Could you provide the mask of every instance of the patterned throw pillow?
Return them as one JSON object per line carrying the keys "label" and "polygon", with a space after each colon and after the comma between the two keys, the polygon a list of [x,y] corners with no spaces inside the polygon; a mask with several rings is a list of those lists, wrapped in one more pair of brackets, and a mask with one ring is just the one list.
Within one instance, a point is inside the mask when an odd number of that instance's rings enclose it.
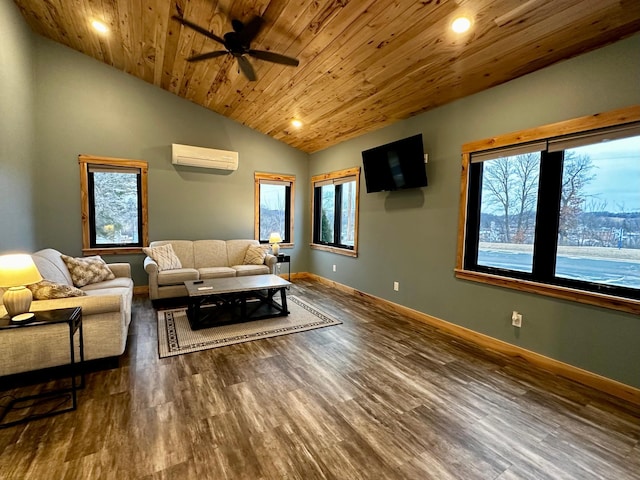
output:
{"label": "patterned throw pillow", "polygon": [[71,297],[86,296],[85,292],[71,285],[60,284],[46,280],[39,281],[40,282],[27,286],[32,293],[34,300],[43,300],[64,298]]}
{"label": "patterned throw pillow", "polygon": [[267,252],[268,246],[256,245],[249,246],[245,255],[244,262],[242,262],[246,265],[263,265]]}
{"label": "patterned throw pillow", "polygon": [[178,269],[182,268],[180,260],[176,255],[171,244],[165,244],[165,245],[153,247],[147,247],[143,248],[143,252],[155,261],[158,265],[159,271]]}
{"label": "patterned throw pillow", "polygon": [[114,274],[100,256],[95,256],[79,258],[70,257],[65,255],[60,255],[67,267],[71,276],[73,283],[76,287],[80,287],[91,284],[115,278]]}

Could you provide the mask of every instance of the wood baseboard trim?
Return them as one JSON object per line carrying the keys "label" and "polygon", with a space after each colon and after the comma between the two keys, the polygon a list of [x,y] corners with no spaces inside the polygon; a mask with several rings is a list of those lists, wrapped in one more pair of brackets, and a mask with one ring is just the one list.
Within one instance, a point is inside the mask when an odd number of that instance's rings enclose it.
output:
{"label": "wood baseboard trim", "polygon": [[512,357],[519,357],[536,366],[557,375],[590,387],[640,406],[640,389],[540,354],[489,336],[395,303],[311,273],[297,273],[291,278],[310,279],[331,287],[366,299],[373,303],[382,305],[410,318],[424,323],[446,333],[470,342],[478,346]]}
{"label": "wood baseboard trim", "polygon": [[143,285],[145,286],[134,286],[133,293],[135,295],[143,296],[146,295],[148,296],[149,290],[148,285]]}

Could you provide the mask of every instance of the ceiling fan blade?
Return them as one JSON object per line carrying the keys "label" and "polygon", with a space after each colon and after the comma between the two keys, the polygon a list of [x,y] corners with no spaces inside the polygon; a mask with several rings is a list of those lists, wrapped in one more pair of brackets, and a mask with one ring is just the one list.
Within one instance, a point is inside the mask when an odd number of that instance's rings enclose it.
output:
{"label": "ceiling fan blade", "polygon": [[206,36],[211,39],[216,41],[224,46],[224,40],[211,32],[185,19],[175,15],[171,17],[184,25]]}
{"label": "ceiling fan blade", "polygon": [[275,63],[292,66],[298,66],[300,61],[294,58],[279,54],[267,51],[255,50],[247,50],[249,55],[259,59]]}
{"label": "ceiling fan blade", "polygon": [[248,46],[258,33],[264,22],[261,16],[254,16],[251,20],[242,27],[238,32],[238,38],[242,44]]}
{"label": "ceiling fan blade", "polygon": [[214,51],[201,54],[197,55],[187,58],[188,63],[189,62],[193,62],[214,58],[228,54],[229,52],[225,50],[226,51]]}
{"label": "ceiling fan blade", "polygon": [[256,81],[256,76],[254,70],[252,66],[246,57],[242,56],[236,56],[239,67],[242,72],[246,77],[250,81]]}

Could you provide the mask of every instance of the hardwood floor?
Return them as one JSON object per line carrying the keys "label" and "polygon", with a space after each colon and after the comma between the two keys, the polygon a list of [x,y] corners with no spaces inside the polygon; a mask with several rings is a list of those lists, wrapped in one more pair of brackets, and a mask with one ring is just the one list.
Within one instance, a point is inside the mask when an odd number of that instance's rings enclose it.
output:
{"label": "hardwood floor", "polygon": [[327,479],[640,479],[640,407],[530,367],[520,361],[482,350],[352,296],[309,281],[297,280],[291,291],[344,321],[338,326],[163,359],[157,357],[156,315],[148,299],[136,299],[128,347],[117,367],[88,373],[86,387],[79,395],[79,410],[0,431],[0,479]]}

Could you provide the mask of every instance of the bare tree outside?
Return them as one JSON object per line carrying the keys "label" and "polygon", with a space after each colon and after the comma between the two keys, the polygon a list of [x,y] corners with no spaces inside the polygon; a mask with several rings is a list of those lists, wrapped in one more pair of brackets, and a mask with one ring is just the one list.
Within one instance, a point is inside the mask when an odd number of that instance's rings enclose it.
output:
{"label": "bare tree outside", "polygon": [[[640,161],[640,135],[568,148],[563,151],[558,210],[559,218],[554,269],[557,277],[635,288],[640,288]],[[478,265],[532,273],[533,269],[536,211],[539,195],[545,195],[545,191],[539,191],[540,153],[532,153],[483,161],[478,254]],[[545,221],[544,215],[538,220]]]}
{"label": "bare tree outside", "polygon": [[594,166],[589,155],[580,155],[573,151],[567,150],[564,155],[562,185],[560,210],[559,239],[559,244],[563,244],[565,240],[570,234],[578,229],[580,221],[582,220],[583,206],[585,202],[585,187],[596,177],[593,173]]}
{"label": "bare tree outside", "polygon": [[517,156],[514,168],[514,173],[516,180],[516,189],[514,201],[515,205],[516,225],[514,239],[514,243],[528,243],[528,235],[532,230],[538,195],[539,174],[540,164],[540,155],[536,153],[531,153]]}
{"label": "bare tree outside", "polygon": [[482,200],[481,214],[491,214],[493,225],[500,224],[500,237],[498,241],[505,243],[532,243],[532,238],[535,220],[535,211],[537,200],[540,159],[540,153],[529,153],[513,156],[500,158],[484,162],[483,167]]}
{"label": "bare tree outside", "polygon": [[260,240],[268,240],[271,232],[278,232],[284,240],[286,237],[285,227],[286,223],[286,186],[282,185],[260,184]]}

